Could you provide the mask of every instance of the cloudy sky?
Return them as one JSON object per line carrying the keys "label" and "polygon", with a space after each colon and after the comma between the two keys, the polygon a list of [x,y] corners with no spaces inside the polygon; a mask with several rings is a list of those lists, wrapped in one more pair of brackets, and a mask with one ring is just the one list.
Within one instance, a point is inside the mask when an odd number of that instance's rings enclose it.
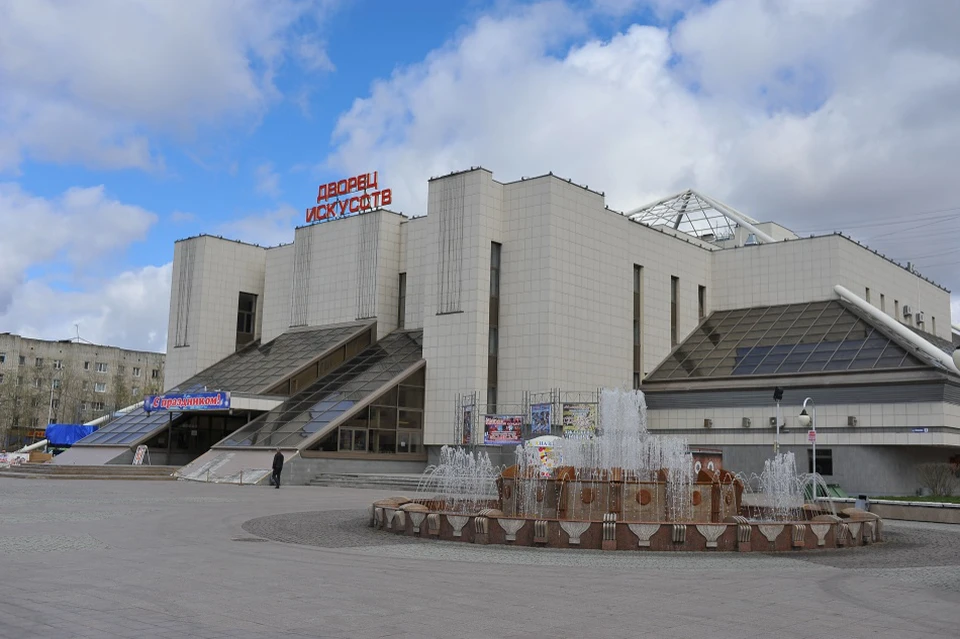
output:
{"label": "cloudy sky", "polygon": [[[375,0],[10,0],[0,3],[0,330],[45,338],[83,337],[101,343],[164,351],[174,240],[205,232],[267,245],[289,241],[321,182],[375,168],[394,189],[396,210],[423,214],[428,177],[482,164],[503,181],[551,171],[606,192],[609,206],[622,211],[692,186],[762,220],[776,220],[804,235],[841,230],[960,294],[960,5],[955,0],[646,0],[422,0],[415,5]],[[960,295],[954,293],[954,323],[960,322]]]}

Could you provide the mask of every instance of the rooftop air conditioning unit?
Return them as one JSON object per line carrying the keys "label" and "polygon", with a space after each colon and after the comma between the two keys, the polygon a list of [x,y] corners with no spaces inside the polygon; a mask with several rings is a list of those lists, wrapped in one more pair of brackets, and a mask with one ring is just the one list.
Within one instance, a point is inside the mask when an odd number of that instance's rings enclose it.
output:
{"label": "rooftop air conditioning unit", "polygon": [[916,324],[920,324],[924,323],[924,312],[922,311],[917,311],[916,314]]}
{"label": "rooftop air conditioning unit", "polygon": [[750,428],[751,426],[751,418],[747,417],[743,417],[742,420],[742,427],[745,428]]}
{"label": "rooftop air conditioning unit", "polygon": [[913,312],[912,308],[908,305],[904,305],[902,308],[902,314],[904,318],[906,318],[910,317],[913,313]]}
{"label": "rooftop air conditioning unit", "polygon": [[703,424],[705,429],[706,428],[711,428],[713,424],[713,420],[709,418],[705,418]]}
{"label": "rooftop air conditioning unit", "polygon": [[777,418],[775,417],[770,417],[769,420],[769,426],[775,428],[777,424]]}
{"label": "rooftop air conditioning unit", "polygon": [[849,427],[856,427],[858,424],[858,420],[857,416],[851,416],[853,415],[849,416],[847,421]]}

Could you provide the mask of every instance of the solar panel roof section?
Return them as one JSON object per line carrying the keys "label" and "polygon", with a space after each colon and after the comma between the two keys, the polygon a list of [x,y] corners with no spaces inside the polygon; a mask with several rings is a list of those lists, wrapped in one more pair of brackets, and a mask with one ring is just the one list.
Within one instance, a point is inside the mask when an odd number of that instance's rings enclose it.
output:
{"label": "solar panel roof section", "polygon": [[648,378],[648,382],[686,379],[893,369],[926,366],[924,362],[910,354],[895,341],[837,300],[713,312]]}
{"label": "solar panel roof section", "polygon": [[217,444],[214,448],[249,447],[302,447],[311,438],[325,429],[335,420],[422,359],[422,330],[412,331],[395,331],[317,381],[276,408],[252,421]]}
{"label": "solar panel roof section", "polygon": [[254,343],[216,363],[173,388],[171,392],[196,392],[204,390],[223,390],[242,393],[258,393],[263,392],[317,359],[332,348],[370,327],[374,322],[365,321],[322,327],[292,330],[282,334],[266,344]]}
{"label": "solar panel roof section", "polygon": [[83,446],[87,445],[100,446],[129,446],[135,444],[141,439],[149,436],[167,424],[172,418],[175,422],[181,417],[181,413],[162,411],[149,413],[140,408],[119,417],[93,433],[75,443],[74,446]]}

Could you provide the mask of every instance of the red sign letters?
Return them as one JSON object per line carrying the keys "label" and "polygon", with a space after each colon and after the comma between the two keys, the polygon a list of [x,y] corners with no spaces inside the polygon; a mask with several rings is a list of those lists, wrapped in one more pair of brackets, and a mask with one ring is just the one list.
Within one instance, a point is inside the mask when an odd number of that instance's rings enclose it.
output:
{"label": "red sign letters", "polygon": [[377,172],[370,173],[366,173],[338,181],[320,185],[317,198],[317,206],[306,209],[306,222],[311,223],[349,215],[376,208],[389,206],[392,202],[392,189],[379,189]]}

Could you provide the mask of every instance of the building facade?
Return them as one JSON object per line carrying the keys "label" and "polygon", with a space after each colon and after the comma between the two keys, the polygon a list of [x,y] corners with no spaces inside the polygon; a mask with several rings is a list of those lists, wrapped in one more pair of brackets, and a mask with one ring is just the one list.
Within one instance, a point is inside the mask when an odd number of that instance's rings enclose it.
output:
{"label": "building facade", "polygon": [[0,336],[0,443],[9,450],[44,438],[44,427],[49,423],[85,423],[135,403],[145,395],[163,390],[165,354],[130,350],[69,340],[53,341],[33,339],[3,332]]}
{"label": "building facade", "polygon": [[[843,473],[834,478],[849,490],[879,492],[914,490],[911,465],[960,453],[960,373],[951,362],[950,296],[943,287],[839,234],[802,238],[774,222],[760,222],[697,192],[687,191],[624,214],[607,208],[602,194],[551,174],[506,184],[480,167],[430,180],[426,216],[409,218],[381,208],[297,228],[294,243],[268,249],[203,235],[178,242],[175,248],[167,370],[167,388],[189,386],[206,368],[254,345],[262,350],[286,335],[350,323],[371,327],[368,361],[379,342],[402,333],[419,350],[417,366],[383,346],[393,377],[375,376],[373,365],[355,373],[370,382],[351,396],[325,383],[319,372],[329,353],[318,353],[305,368],[278,373],[273,386],[286,388],[276,407],[251,418],[240,437],[224,437],[210,453],[290,445],[304,466],[323,468],[315,459],[367,461],[382,468],[392,459],[426,460],[444,444],[484,445],[483,415],[517,415],[529,427],[531,403],[551,398],[559,421],[564,398],[595,398],[598,387],[634,387],[648,393],[650,430],[687,435],[691,444],[721,447],[729,467],[754,473],[770,454],[776,429],[771,427],[772,388],[783,387],[781,446],[802,452],[803,439],[794,423],[804,399],[817,408],[817,425]],[[814,340],[835,354],[797,367],[723,368],[716,363],[724,358],[757,357],[774,337],[798,356]],[[749,333],[751,337],[689,372],[683,368],[692,339],[726,342]],[[810,304],[828,304],[833,329],[820,333],[772,318],[801,316]],[[738,318],[771,317],[764,330],[734,322],[729,336],[710,328],[734,312]],[[332,404],[323,391],[351,397],[342,412],[320,421],[312,415]],[[869,365],[836,356],[868,342],[878,353]],[[509,447],[489,447],[504,464],[512,458]],[[419,437],[389,435],[405,426]],[[304,385],[293,389],[292,378],[305,373]],[[308,389],[319,404],[302,400]],[[912,383],[926,388],[911,395]]]}

